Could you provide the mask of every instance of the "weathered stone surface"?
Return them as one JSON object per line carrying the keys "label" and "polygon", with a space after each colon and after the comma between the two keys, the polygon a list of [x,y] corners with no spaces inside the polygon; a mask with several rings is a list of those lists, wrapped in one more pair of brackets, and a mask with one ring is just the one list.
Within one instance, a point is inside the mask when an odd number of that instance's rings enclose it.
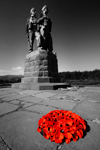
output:
{"label": "weathered stone surface", "polygon": [[37,60],[37,62],[36,60],[34,66],[39,66],[43,65],[43,62],[45,62],[41,60]]}
{"label": "weathered stone surface", "polygon": [[[45,61],[38,60],[40,61],[35,61],[31,62],[31,66],[29,61],[29,66],[27,62],[27,64],[25,64],[25,67],[24,72],[29,72],[34,71],[38,69],[38,70],[42,70],[40,69],[44,70],[45,69],[45,65],[49,72],[50,70],[51,72],[54,71],[58,72],[57,60],[52,60],[48,61],[50,60],[43,60]],[[35,63],[34,64],[34,62],[35,62]],[[42,68],[43,68],[44,69],[42,69]]]}
{"label": "weathered stone surface", "polygon": [[8,103],[17,105],[21,102],[18,100],[13,100]]}
{"label": "weathered stone surface", "polygon": [[26,89],[28,90],[29,88],[29,84],[27,83],[28,84],[20,83],[15,83],[14,85],[13,83],[11,87],[14,88],[21,89],[25,90],[23,89],[27,90]]}
{"label": "weathered stone surface", "polygon": [[6,91],[2,91],[2,93],[0,90],[0,96],[3,95],[7,94],[7,92]]}
{"label": "weathered stone surface", "polygon": [[57,108],[62,109],[69,110],[73,109],[73,108],[76,104],[77,103],[66,101],[66,100],[61,103],[61,100],[45,100],[47,101],[40,102],[40,104],[45,105],[46,105]]}
{"label": "weathered stone surface", "polygon": [[44,66],[48,66],[48,60],[44,60],[43,63]]}
{"label": "weathered stone surface", "polygon": [[0,98],[5,97],[11,94],[14,95],[15,95],[21,90],[19,89],[8,88],[4,88],[0,90]]}
{"label": "weathered stone surface", "polygon": [[17,109],[19,107],[17,106],[12,104],[2,103],[0,105],[0,115],[3,115],[13,111]]}
{"label": "weathered stone surface", "polygon": [[31,106],[27,108],[26,109],[26,110],[35,112],[44,114],[44,115],[48,113],[53,110],[58,109],[55,107],[48,106],[42,105],[33,105],[35,106]]}
{"label": "weathered stone surface", "polygon": [[50,72],[48,71],[44,71],[43,74],[43,76],[50,76]]}
{"label": "weathered stone surface", "polygon": [[95,102],[95,103],[88,101],[83,101],[82,104],[80,104],[76,106],[76,110],[81,114],[87,119],[94,120],[92,119],[98,118],[100,121],[100,103]]}
{"label": "weathered stone surface", "polygon": [[55,95],[57,95],[55,93],[45,92],[40,92],[42,93],[37,93],[36,96],[43,99],[46,99]]}
{"label": "weathered stone surface", "polygon": [[39,50],[41,51],[37,50],[37,52],[33,52],[27,55],[26,58],[27,61],[25,61],[25,72],[27,68],[28,70],[28,67],[35,66],[42,66],[40,65],[45,66],[46,65],[47,67],[48,65],[50,69],[52,65],[52,69],[53,68],[57,67],[58,63],[57,65],[57,59],[56,55],[50,52],[48,52],[44,50]]}
{"label": "weathered stone surface", "polygon": [[25,77],[27,78],[22,78],[22,83],[32,83],[32,84],[36,83],[40,83],[51,82],[52,78],[50,77]]}
{"label": "weathered stone surface", "polygon": [[[31,72],[26,72],[24,73],[24,77],[46,77],[44,76],[51,77],[56,77],[57,79],[58,73],[57,72],[43,71],[35,71]],[[23,79],[23,78],[22,77],[22,79]]]}
{"label": "weathered stone surface", "polygon": [[28,103],[30,102],[26,103],[28,102],[21,102],[21,105],[23,105],[23,108],[29,107],[35,105],[32,103]]}
{"label": "weathered stone surface", "polygon": [[36,60],[42,60],[40,61],[44,60],[47,60],[48,58],[48,54],[47,53],[45,54],[37,55]]}
{"label": "weathered stone surface", "polygon": [[70,86],[70,85],[66,83],[67,84],[62,83],[58,83],[54,82],[56,83],[52,82],[54,83],[50,82],[52,83],[47,82],[43,83],[45,82],[37,83],[30,82],[26,83],[21,83],[17,84],[17,87],[16,84],[13,84],[12,87],[15,88],[20,88],[22,90],[55,90],[59,88],[66,88]]}
{"label": "weathered stone surface", "polygon": [[[80,139],[76,142],[72,141],[68,144],[64,143],[61,149],[62,150],[67,150],[65,149],[71,150],[75,149],[76,150],[99,150],[100,148],[100,123],[99,125],[100,120],[98,116],[99,116],[100,112],[99,113],[100,98],[99,100],[100,87],[96,88],[81,88],[76,91],[55,90],[43,91],[26,90],[22,91],[23,90],[19,90],[20,94],[33,94],[34,96],[25,97],[19,98],[19,101],[21,101],[22,109],[21,111],[21,108],[14,112],[10,109],[9,113],[4,113],[4,116],[0,117],[0,136],[12,150],[41,150],[41,148],[44,150],[56,150],[56,146],[59,145],[46,139],[38,132],[37,133],[38,121],[43,115],[47,114],[50,110],[54,110],[60,108],[67,110],[72,108],[72,112],[75,112],[79,115],[84,119],[86,119],[87,122],[90,127],[90,131],[88,132],[87,133],[85,137]],[[15,89],[13,90],[11,89],[4,89],[0,91],[1,94],[4,90],[8,93],[13,91],[19,92]],[[4,110],[12,105],[12,107],[17,106],[15,105],[7,103],[8,106],[4,108]],[[62,97],[67,96],[67,98],[71,101],[64,100],[66,99],[61,99],[61,95]],[[1,104],[3,104],[4,103],[0,103],[0,104],[0,111],[2,107]],[[77,99],[81,99],[83,101],[77,101]],[[77,104],[74,107],[74,111],[73,108],[73,104]],[[13,100],[11,101],[17,103],[17,101]],[[93,96],[92,99],[90,99],[90,96]],[[91,113],[93,116],[93,118],[91,118]],[[85,114],[81,113],[85,111]],[[75,99],[74,103],[72,101]],[[0,150],[4,149],[0,147],[1,148]],[[15,111],[17,107],[14,109]],[[91,103],[93,104],[88,104]],[[0,141],[1,143],[1,138]]]}
{"label": "weathered stone surface", "polygon": [[30,73],[30,77],[43,77],[43,71],[35,71]]}
{"label": "weathered stone surface", "polygon": [[48,70],[48,66],[40,65],[42,66],[32,66],[25,69],[25,72],[29,72],[40,71],[47,71]]}
{"label": "weathered stone surface", "polygon": [[26,62],[25,64],[25,68],[35,65],[33,64],[34,60],[33,62]]}
{"label": "weathered stone surface", "polygon": [[28,97],[21,98],[18,100],[25,102],[30,102],[34,104],[34,103],[38,103],[44,100],[44,98],[43,100],[41,96],[41,99],[37,97],[32,96],[28,96]]}
{"label": "weathered stone surface", "polygon": [[36,90],[38,91],[34,90],[25,90],[18,92],[21,94],[25,94],[23,93],[34,96],[35,94],[43,92],[41,91],[40,91]]}
{"label": "weathered stone surface", "polygon": [[25,65],[26,68],[32,66],[44,65],[43,64],[44,61],[39,61],[41,60],[35,61],[37,60],[30,62],[26,62]]}
{"label": "weathered stone surface", "polygon": [[17,94],[12,93],[14,94],[8,94],[6,93],[5,95],[1,95],[0,98],[1,99],[11,96],[17,96]]}
{"label": "weathered stone surface", "polygon": [[56,149],[56,144],[54,143],[52,143],[52,145],[50,140],[46,140],[38,131],[37,133],[38,121],[42,116],[44,114],[39,114],[27,112],[18,111],[20,112],[16,112],[3,117],[0,121],[0,134],[5,140],[9,146],[12,150],[41,150],[41,147],[44,150],[44,149],[49,150]]}
{"label": "weathered stone surface", "polygon": [[62,150],[64,150],[69,149],[67,150],[71,149],[70,150],[76,149],[74,150],[81,150],[79,149],[84,150],[99,150],[100,148],[100,141],[99,143],[100,139],[100,132],[98,132],[100,127],[100,125],[95,123],[93,123],[89,121],[88,122],[89,127],[90,125],[90,130],[84,138],[80,138],[79,140],[75,142],[73,141],[68,144],[64,143],[64,144],[61,149]]}
{"label": "weathered stone surface", "polygon": [[45,50],[36,50],[36,51],[29,53],[31,54],[26,55],[26,59],[25,62],[30,62],[36,60],[43,60],[47,59],[48,55],[48,52]]}
{"label": "weathered stone surface", "polygon": [[87,90],[84,94],[84,96],[85,96],[87,100],[94,100],[98,102],[100,102],[100,91],[94,91],[96,92],[90,91],[88,92]]}
{"label": "weathered stone surface", "polygon": [[10,101],[16,99],[18,99],[22,97],[27,97],[29,95],[27,94],[19,94],[15,95],[10,95],[1,99],[4,101]]}
{"label": "weathered stone surface", "polygon": [[2,89],[6,91],[6,93],[11,94],[16,94],[20,92],[21,90],[20,89],[8,88],[4,88]]}
{"label": "weathered stone surface", "polygon": [[41,65],[39,69],[39,71],[47,71],[48,70],[48,66],[43,66]]}
{"label": "weathered stone surface", "polygon": [[62,84],[58,83],[60,84],[52,83],[38,83],[36,84],[31,84],[30,87],[31,91],[32,89],[35,90],[55,90],[62,87],[63,88],[65,88],[69,86],[70,85],[65,84]]}
{"label": "weathered stone surface", "polygon": [[32,67],[27,67],[25,70],[25,72],[28,72],[39,71],[39,66],[30,66]]}

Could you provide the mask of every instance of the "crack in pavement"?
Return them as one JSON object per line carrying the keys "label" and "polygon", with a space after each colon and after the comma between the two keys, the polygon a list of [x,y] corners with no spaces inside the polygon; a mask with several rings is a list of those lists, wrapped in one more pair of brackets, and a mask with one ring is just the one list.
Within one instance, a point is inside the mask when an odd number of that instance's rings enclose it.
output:
{"label": "crack in pavement", "polygon": [[[20,106],[18,108],[12,111],[5,113],[4,114],[0,115],[0,118],[6,116],[7,115],[18,111],[17,111],[22,110],[22,111],[25,110],[25,108],[27,108],[32,106],[39,105],[39,103],[43,102],[44,100],[41,100],[40,102],[37,103],[34,103],[34,102],[33,103],[30,103],[30,106],[27,106],[24,108],[25,103],[24,104],[21,104],[21,102],[24,102],[24,101],[20,101],[20,100],[18,100],[19,102],[18,104],[14,104],[14,105]],[[6,103],[11,104],[11,103],[13,100],[7,101]],[[29,102],[25,102],[29,104]],[[15,99],[14,99],[15,100]],[[4,102],[5,102],[5,101]],[[3,103],[3,102],[2,102]]]}
{"label": "crack in pavement", "polygon": [[5,113],[1,115],[0,114],[0,118],[5,116],[14,112],[16,112],[21,109],[19,108],[21,107],[20,105],[18,108],[12,111]]}
{"label": "crack in pavement", "polygon": [[86,101],[86,99],[81,99],[80,101],[76,103],[76,104],[72,109],[72,111],[75,110],[76,107],[84,101]]}
{"label": "crack in pavement", "polygon": [[[0,135],[0,150],[8,150],[12,150],[9,146]],[[5,149],[5,148],[6,148],[7,149]]]}
{"label": "crack in pavement", "polygon": [[24,112],[28,112],[38,114],[44,114],[41,112],[33,111],[31,110],[23,109]]}
{"label": "crack in pavement", "polygon": [[52,106],[45,104],[47,105],[43,104],[38,104],[38,105],[50,107],[61,110],[63,108]]}

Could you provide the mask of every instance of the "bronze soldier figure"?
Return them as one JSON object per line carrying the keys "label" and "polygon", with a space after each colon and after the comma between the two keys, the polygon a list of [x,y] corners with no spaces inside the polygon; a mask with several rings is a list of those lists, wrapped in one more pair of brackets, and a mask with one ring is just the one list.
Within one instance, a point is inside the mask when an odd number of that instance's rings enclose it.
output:
{"label": "bronze soldier figure", "polygon": [[33,47],[34,39],[36,38],[37,24],[36,10],[37,9],[33,8],[30,10],[31,15],[29,19],[27,21],[26,30],[26,34],[28,39],[29,53],[33,51]]}
{"label": "bronze soldier figure", "polygon": [[47,6],[45,6],[47,5],[43,6],[42,11],[42,15],[41,16],[37,21],[38,25],[39,23],[40,28],[39,32],[40,30],[40,34],[41,36],[39,37],[42,37],[40,41],[42,41],[40,43],[40,47],[42,47],[42,48],[50,51],[51,53],[53,50],[53,46],[51,34],[52,23],[49,17],[48,18],[48,13],[49,11]]}

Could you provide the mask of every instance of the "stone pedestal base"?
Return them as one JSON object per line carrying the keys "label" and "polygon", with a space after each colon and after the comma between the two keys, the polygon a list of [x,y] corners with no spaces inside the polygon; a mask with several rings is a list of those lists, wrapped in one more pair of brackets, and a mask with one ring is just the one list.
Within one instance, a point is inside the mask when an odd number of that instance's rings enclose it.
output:
{"label": "stone pedestal base", "polygon": [[59,83],[58,70],[58,63],[56,54],[55,54],[51,52],[45,51],[47,50],[40,50],[42,49],[31,52],[31,53],[26,55],[25,63],[24,74],[24,78],[21,79],[21,83],[15,84],[12,85],[12,87],[24,89],[42,90],[49,90],[60,88],[69,86],[67,84],[63,84]]}
{"label": "stone pedestal base", "polygon": [[19,83],[15,83],[17,84],[13,84],[12,87],[12,88],[16,88],[24,90],[55,90],[59,88],[65,88],[70,87],[70,85],[65,83],[66,84],[62,83],[43,83],[29,84]]}

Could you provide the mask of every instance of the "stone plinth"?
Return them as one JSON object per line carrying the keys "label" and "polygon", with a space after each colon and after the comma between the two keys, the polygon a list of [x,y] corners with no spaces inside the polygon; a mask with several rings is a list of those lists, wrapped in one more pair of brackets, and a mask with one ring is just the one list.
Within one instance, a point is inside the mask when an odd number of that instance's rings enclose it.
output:
{"label": "stone plinth", "polygon": [[57,58],[55,54],[51,52],[47,52],[46,50],[37,50],[33,52],[27,55],[26,54],[25,65],[24,74],[24,78],[22,78],[22,83],[28,83],[30,82],[35,83],[39,83],[43,82],[41,83],[50,82],[48,83],[53,82],[57,82],[58,78],[58,67]]}
{"label": "stone plinth", "polygon": [[51,52],[45,51],[47,50],[41,50],[41,49],[32,52],[26,55],[25,63],[24,74],[24,78],[21,79],[21,83],[11,85],[14,87],[23,89],[27,89],[42,90],[51,89],[55,89],[63,87],[68,86],[67,84],[63,84],[59,83],[58,70],[58,63],[56,54],[55,54]]}

